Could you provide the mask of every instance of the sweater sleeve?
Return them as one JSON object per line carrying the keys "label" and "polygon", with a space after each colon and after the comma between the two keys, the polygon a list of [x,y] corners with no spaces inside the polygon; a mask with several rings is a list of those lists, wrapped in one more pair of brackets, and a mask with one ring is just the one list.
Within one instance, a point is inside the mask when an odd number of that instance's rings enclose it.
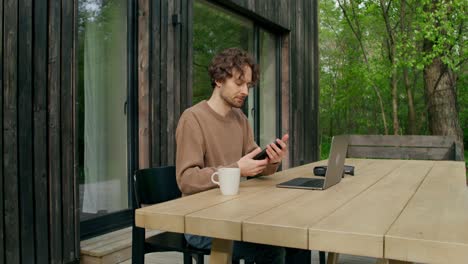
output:
{"label": "sweater sleeve", "polygon": [[[216,167],[205,167],[204,156],[206,148],[201,129],[198,123],[190,112],[182,114],[176,132],[176,143],[177,147],[176,154],[176,174],[178,187],[184,195],[188,195],[204,191],[216,187],[216,185],[211,182],[211,175],[216,171]],[[237,167],[237,164],[231,164],[223,167]]]}

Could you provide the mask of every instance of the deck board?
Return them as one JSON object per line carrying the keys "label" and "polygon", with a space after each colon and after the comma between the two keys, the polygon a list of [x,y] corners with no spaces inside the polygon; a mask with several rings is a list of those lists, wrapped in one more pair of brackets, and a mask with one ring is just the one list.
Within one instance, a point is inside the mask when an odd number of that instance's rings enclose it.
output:
{"label": "deck board", "polygon": [[[166,252],[164,253],[151,253],[145,255],[145,264],[183,264],[183,254],[176,252]],[[338,259],[338,264],[375,264],[376,259],[367,257],[354,256],[352,255],[340,254],[339,261]],[[319,260],[317,251],[313,251],[312,256],[312,260],[311,264],[319,264]],[[205,256],[204,263],[209,264],[209,256]],[[122,264],[131,264],[131,259],[121,263]]]}

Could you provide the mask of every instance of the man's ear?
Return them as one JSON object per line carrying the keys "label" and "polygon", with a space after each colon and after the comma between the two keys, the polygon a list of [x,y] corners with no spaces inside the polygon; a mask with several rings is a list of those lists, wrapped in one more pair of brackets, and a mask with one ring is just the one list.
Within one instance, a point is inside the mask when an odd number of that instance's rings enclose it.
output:
{"label": "man's ear", "polygon": [[216,80],[215,83],[217,87],[221,87],[223,83],[222,81]]}

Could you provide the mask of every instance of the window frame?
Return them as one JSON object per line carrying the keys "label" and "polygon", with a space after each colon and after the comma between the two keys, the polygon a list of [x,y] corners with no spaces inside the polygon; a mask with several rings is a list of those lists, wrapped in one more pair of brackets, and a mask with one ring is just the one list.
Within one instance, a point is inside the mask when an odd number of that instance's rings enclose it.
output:
{"label": "window frame", "polygon": [[[253,24],[253,56],[256,63],[259,63],[260,57],[260,29],[273,35],[275,43],[275,57],[276,63],[275,72],[276,76],[275,95],[276,99],[275,128],[276,137],[281,138],[282,126],[281,118],[282,110],[282,91],[281,87],[282,47],[282,39],[287,30],[281,28],[274,24],[270,23],[253,12],[245,10],[241,7],[227,1],[220,2],[216,0],[202,0],[225,10],[225,12],[232,13],[245,19],[250,20]],[[254,123],[252,127],[255,141],[260,143],[260,133],[261,129],[260,124],[260,117],[261,119],[259,108],[261,101],[259,94],[259,85],[258,82],[253,91],[254,99],[254,103],[253,107],[254,111]],[[193,91],[189,94],[191,105],[193,101]],[[242,109],[244,113],[248,112],[245,103]],[[193,34],[193,16],[191,29]],[[199,0],[193,0],[194,2]],[[192,14],[194,13],[192,9]]]}

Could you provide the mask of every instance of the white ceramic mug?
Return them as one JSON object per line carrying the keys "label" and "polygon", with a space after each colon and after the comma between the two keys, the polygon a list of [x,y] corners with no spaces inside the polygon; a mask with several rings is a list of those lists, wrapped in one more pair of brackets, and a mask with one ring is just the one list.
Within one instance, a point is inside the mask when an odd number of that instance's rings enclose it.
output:
{"label": "white ceramic mug", "polygon": [[[219,186],[220,186],[221,193],[224,195],[234,195],[238,194],[240,181],[240,168],[221,168],[216,172],[211,175],[211,181]],[[216,181],[214,178],[217,174],[218,176],[219,181]]]}

